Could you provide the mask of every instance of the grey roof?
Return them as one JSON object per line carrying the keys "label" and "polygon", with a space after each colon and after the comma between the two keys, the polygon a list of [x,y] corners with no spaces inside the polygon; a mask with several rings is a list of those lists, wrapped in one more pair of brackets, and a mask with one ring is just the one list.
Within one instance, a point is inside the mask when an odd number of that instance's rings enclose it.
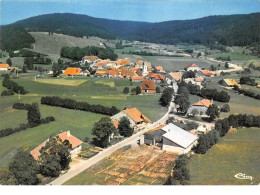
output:
{"label": "grey roof", "polygon": [[177,144],[184,148],[186,148],[188,147],[194,142],[198,139],[198,137],[186,131],[175,125],[171,123],[161,129],[167,132],[162,136]]}

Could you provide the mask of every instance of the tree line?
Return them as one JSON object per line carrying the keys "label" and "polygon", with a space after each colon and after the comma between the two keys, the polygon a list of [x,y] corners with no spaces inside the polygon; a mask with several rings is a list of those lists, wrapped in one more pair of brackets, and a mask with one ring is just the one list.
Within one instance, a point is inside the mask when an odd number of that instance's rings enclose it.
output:
{"label": "tree line", "polygon": [[187,84],[187,88],[190,93],[194,95],[197,95],[204,98],[211,99],[216,100],[214,101],[225,102],[229,102],[230,98],[230,94],[229,96],[228,93],[224,91],[217,91],[217,89],[212,89],[204,88],[200,89],[199,86],[195,85],[190,82]]}
{"label": "tree line", "polygon": [[77,102],[76,100],[65,98],[67,99],[63,99],[59,97],[55,96],[46,96],[41,98],[41,104],[60,107],[65,108],[79,110],[90,112],[107,115],[111,116],[117,114],[120,110],[114,106],[110,107],[106,107],[102,105],[98,104],[96,105],[94,104],[92,105],[86,102]]}
{"label": "tree line", "polygon": [[238,86],[234,86],[234,88],[232,88],[240,94],[244,94],[243,95],[259,100],[260,100],[260,94],[257,94],[252,91],[239,88]]}
{"label": "tree line", "polygon": [[5,73],[4,78],[2,82],[2,85],[11,91],[12,91],[16,92],[14,93],[25,94],[29,92],[25,90],[24,87],[19,85],[15,82],[10,80],[10,77],[7,73],[6,75]]}
{"label": "tree line", "polygon": [[3,137],[13,134],[17,132],[27,130],[25,129],[31,128],[54,121],[55,121],[55,118],[51,116],[49,116],[45,118],[41,119],[41,114],[37,103],[27,104],[19,103],[15,103],[13,106],[13,108],[17,108],[21,110],[27,110],[27,119],[28,123],[26,124],[22,123],[18,126],[20,127],[12,128],[8,128],[1,130],[0,131],[0,138]]}
{"label": "tree line", "polygon": [[93,56],[91,55],[97,56],[101,59],[105,59],[116,60],[118,57],[116,53],[111,49],[107,47],[105,48],[90,46],[88,46],[83,48],[75,47],[62,47],[60,52],[60,56],[62,57],[69,58],[75,60],[80,60],[85,56]]}
{"label": "tree line", "polygon": [[252,86],[256,86],[259,84],[254,80],[256,79],[252,79],[248,76],[242,76],[240,79],[240,84],[244,84]]}

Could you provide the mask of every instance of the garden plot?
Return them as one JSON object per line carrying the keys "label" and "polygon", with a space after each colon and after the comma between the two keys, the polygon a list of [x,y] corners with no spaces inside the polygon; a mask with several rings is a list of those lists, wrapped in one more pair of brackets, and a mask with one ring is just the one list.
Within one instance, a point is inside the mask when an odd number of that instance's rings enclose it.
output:
{"label": "garden plot", "polygon": [[159,185],[163,184],[171,172],[174,161],[177,156],[173,154],[169,153],[153,147],[149,147],[144,145],[144,146],[127,149],[120,149],[113,153],[112,155],[93,166],[83,172],[77,176],[65,183],[65,185],[152,185]]}

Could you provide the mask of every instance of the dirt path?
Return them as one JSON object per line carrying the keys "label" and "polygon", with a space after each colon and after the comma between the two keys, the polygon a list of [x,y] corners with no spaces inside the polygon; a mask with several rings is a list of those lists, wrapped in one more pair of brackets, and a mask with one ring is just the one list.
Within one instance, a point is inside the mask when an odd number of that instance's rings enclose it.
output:
{"label": "dirt path", "polygon": [[[215,71],[211,71],[216,73],[219,74],[223,71],[224,72],[234,72],[243,70],[244,69],[240,66],[235,64],[229,63],[228,63],[230,68],[231,67],[233,68],[231,69],[223,70]],[[208,60],[219,63],[224,63],[221,61],[219,61],[212,58],[205,58]]]}
{"label": "dirt path", "polygon": [[103,150],[93,157],[87,160],[82,160],[75,164],[71,164],[71,168],[65,174],[61,175],[49,184],[50,185],[60,185],[64,183],[73,177],[77,175],[96,163],[109,156],[114,152],[119,149],[123,147],[131,144],[135,142],[140,139],[140,136],[151,129],[155,128],[162,124],[168,119],[170,111],[171,111],[174,105],[172,101],[171,103],[166,114],[160,119],[154,123],[152,124],[148,124],[145,129],[120,142],[108,148]]}

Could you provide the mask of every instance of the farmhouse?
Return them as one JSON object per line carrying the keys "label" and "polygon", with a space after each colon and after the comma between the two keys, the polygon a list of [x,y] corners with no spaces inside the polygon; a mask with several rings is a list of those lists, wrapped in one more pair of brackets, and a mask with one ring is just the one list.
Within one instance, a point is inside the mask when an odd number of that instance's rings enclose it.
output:
{"label": "farmhouse", "polygon": [[211,101],[207,99],[204,99],[200,101],[193,104],[192,105],[188,110],[187,112],[187,116],[188,115],[194,114],[192,113],[197,111],[193,111],[196,110],[198,111],[197,114],[204,115],[206,115],[206,112],[210,105],[212,105],[212,102]]}
{"label": "farmhouse", "polygon": [[172,152],[179,154],[183,154],[188,153],[197,142],[198,137],[190,133],[171,123],[170,124],[161,126],[161,127],[154,129],[149,131],[144,134],[144,143],[148,145],[156,145],[167,151]]}
{"label": "farmhouse", "polygon": [[9,67],[9,65],[7,64],[0,64],[0,71],[7,71]]}
{"label": "farmhouse", "polygon": [[114,125],[116,126],[117,124],[118,123],[113,121],[121,121],[119,120],[123,117],[127,117],[129,119],[130,123],[130,125],[132,128],[136,126],[137,125],[145,123],[150,123],[151,121],[145,116],[136,108],[129,108],[131,109],[126,109],[122,111],[111,117],[111,119]]}
{"label": "farmhouse", "polygon": [[154,81],[152,80],[144,80],[141,85],[141,92],[144,93],[156,93],[156,86]]}
{"label": "farmhouse", "polygon": [[190,64],[188,64],[185,68],[185,70],[190,71],[199,71],[200,69],[196,64],[192,63]]}
{"label": "farmhouse", "polygon": [[198,73],[198,75],[206,77],[210,77],[214,76],[214,73],[210,72],[212,71],[206,70],[200,70]]}
{"label": "farmhouse", "polygon": [[161,72],[164,73],[165,72],[162,66],[155,66],[155,68],[157,72]]}
{"label": "farmhouse", "polygon": [[82,69],[81,68],[69,67],[64,71],[63,75],[66,76],[79,76],[83,75]]}
{"label": "farmhouse", "polygon": [[219,81],[219,84],[225,87],[232,87],[236,86],[241,87],[241,85],[240,85],[232,78],[230,79],[223,79]]}
{"label": "farmhouse", "polygon": [[[71,149],[70,153],[72,158],[76,157],[80,152],[82,147],[82,141],[70,134],[70,131],[66,131],[68,132],[65,132],[58,134],[59,137],[62,141],[63,142],[66,140],[70,142],[72,148]],[[40,155],[41,155],[40,152],[41,148],[43,148],[49,140],[49,138],[42,143],[31,151],[30,154],[35,158],[33,159],[38,160]]]}

